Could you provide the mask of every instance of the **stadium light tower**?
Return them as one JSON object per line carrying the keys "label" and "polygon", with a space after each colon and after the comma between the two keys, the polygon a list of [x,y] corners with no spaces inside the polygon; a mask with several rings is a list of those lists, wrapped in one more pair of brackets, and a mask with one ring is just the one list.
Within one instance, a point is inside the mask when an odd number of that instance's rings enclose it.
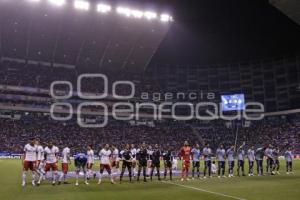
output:
{"label": "stadium light tower", "polygon": [[48,0],[48,2],[56,6],[62,6],[67,2],[64,0]]}
{"label": "stadium light tower", "polygon": [[74,5],[75,9],[82,10],[89,10],[90,8],[90,3],[86,1],[80,0],[76,0],[74,3]]}
{"label": "stadium light tower", "polygon": [[110,5],[102,4],[98,4],[97,7],[97,11],[102,13],[106,13],[110,12],[112,8],[111,7]]}
{"label": "stadium light tower", "polygon": [[147,10],[144,14],[145,17],[149,20],[151,20],[157,18],[157,13],[152,12],[148,11]]}

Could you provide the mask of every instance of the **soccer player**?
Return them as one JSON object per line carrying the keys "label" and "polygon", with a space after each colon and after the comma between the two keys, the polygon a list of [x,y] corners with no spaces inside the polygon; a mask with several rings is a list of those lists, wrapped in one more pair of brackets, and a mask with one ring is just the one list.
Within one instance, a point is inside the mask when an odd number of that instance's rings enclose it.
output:
{"label": "soccer player", "polygon": [[227,177],[225,175],[225,166],[226,154],[226,150],[224,148],[223,144],[220,144],[220,145],[216,152],[216,156],[218,161],[218,178],[221,178],[221,174],[223,178]]}
{"label": "soccer player", "polygon": [[260,147],[256,149],[255,156],[256,161],[257,165],[257,172],[258,176],[263,176],[263,160],[264,156],[265,148]]}
{"label": "soccer player", "polygon": [[31,139],[28,144],[25,145],[24,149],[24,153],[22,157],[23,172],[22,175],[22,186],[24,187],[26,184],[26,175],[29,169],[31,169],[30,170],[32,174],[32,185],[35,186],[36,169],[37,153],[37,147],[35,144],[35,139]]}
{"label": "soccer player", "polygon": [[286,151],[284,155],[286,163],[286,173],[289,174],[293,174],[293,168],[292,170],[293,165],[292,167],[293,159],[293,155],[291,147],[289,147],[287,151]]}
{"label": "soccer player", "polygon": [[191,148],[188,143],[188,141],[185,141],[183,146],[180,151],[180,155],[182,162],[182,176],[181,181],[188,180],[190,179],[188,179],[190,163],[191,155]]}
{"label": "soccer player", "polygon": [[147,150],[148,157],[147,164],[147,174],[150,175],[152,163],[151,157],[153,153],[153,150],[151,145],[150,144]]}
{"label": "soccer player", "polygon": [[44,149],[40,143],[40,141],[38,140],[36,140],[37,154],[37,159],[36,170],[39,175],[39,178],[37,184],[39,186],[41,182],[41,181],[44,177],[45,173],[44,169],[45,165],[44,158]]}
{"label": "soccer player", "polygon": [[64,185],[65,184],[69,184],[68,183],[66,180],[69,167],[69,164],[71,164],[70,155],[70,149],[69,147],[65,147],[62,152],[62,172],[60,177],[59,178],[58,184],[60,185],[63,180]]}
{"label": "soccer player", "polygon": [[280,166],[279,157],[280,151],[278,147],[274,149],[273,150],[274,165],[273,169],[274,173],[280,174],[279,170]]}
{"label": "soccer player", "polygon": [[213,177],[211,175],[211,168],[212,162],[211,158],[212,154],[212,151],[210,147],[209,143],[207,143],[204,148],[203,150],[204,160],[204,172],[203,176],[205,176],[202,178],[206,178],[206,174],[208,170],[208,172],[209,178]]}
{"label": "soccer player", "polygon": [[146,148],[146,144],[144,142],[141,146],[141,147],[137,152],[138,168],[138,173],[137,180],[138,182],[140,177],[141,171],[142,169],[143,171],[144,182],[147,182],[146,175],[147,177],[146,173],[147,163],[148,153]]}
{"label": "soccer player", "polygon": [[227,150],[226,154],[227,152],[228,166],[228,175],[229,179],[230,177],[234,177],[234,170],[235,160],[234,158],[235,154],[234,145],[233,145]]}
{"label": "soccer player", "polygon": [[86,155],[83,153],[79,153],[77,154],[76,155],[74,161],[76,169],[76,181],[75,185],[78,186],[79,184],[79,178],[80,170],[82,169],[84,174],[85,184],[88,185],[89,185],[87,178],[87,173],[86,168],[88,159]]}
{"label": "soccer player", "polygon": [[97,174],[93,174],[93,169],[92,171],[93,167],[95,158],[94,157],[94,150],[93,150],[91,145],[87,146],[87,180],[91,180],[90,179],[93,175],[95,179],[96,175]]}
{"label": "soccer player", "polygon": [[100,185],[102,182],[102,178],[104,170],[105,168],[108,173],[109,174],[111,183],[113,184],[115,183],[113,179],[113,177],[111,173],[110,159],[111,155],[112,154],[110,149],[109,148],[109,144],[106,144],[103,149],[99,152],[100,164],[100,174],[98,184]]}
{"label": "soccer player", "polygon": [[131,148],[132,158],[133,156],[132,161],[132,175],[135,177],[137,170],[136,171],[137,163],[136,155],[137,153],[137,149],[136,149],[134,144],[131,144]]}
{"label": "soccer player", "polygon": [[152,165],[151,164],[150,180],[152,181],[153,174],[155,167],[157,171],[158,180],[160,181],[161,180],[160,177],[160,162],[161,152],[159,148],[159,145],[157,144],[155,144],[155,148],[151,157]]}
{"label": "soccer player", "polygon": [[163,153],[164,167],[165,167],[164,176],[164,180],[166,180],[166,178],[168,170],[169,170],[170,181],[171,179],[172,181],[172,166],[173,158],[170,146],[167,151]]}
{"label": "soccer player", "polygon": [[240,175],[240,168],[242,172],[242,176],[245,176],[244,165],[245,152],[244,149],[244,143],[242,146],[241,145],[237,151],[238,157],[238,164],[237,173],[239,177]]}
{"label": "soccer player", "polygon": [[192,165],[193,163],[192,170],[192,178],[194,181],[195,170],[196,168],[197,173],[197,177],[200,178],[200,161],[201,153],[199,144],[196,144],[194,148],[191,150],[192,158]]}
{"label": "soccer player", "polygon": [[248,176],[254,176],[253,169],[254,169],[255,153],[254,146],[251,146],[251,147],[248,151],[247,153],[249,166],[249,172]]}
{"label": "soccer player", "polygon": [[130,145],[128,144],[126,144],[125,149],[120,152],[120,155],[123,162],[122,163],[122,170],[120,176],[120,182],[121,184],[124,173],[126,169],[127,168],[129,175],[129,179],[131,183],[132,181],[132,153],[130,149]]}
{"label": "soccer player", "polygon": [[57,174],[58,166],[57,168],[58,157],[59,149],[51,142],[50,141],[48,145],[45,149],[44,153],[46,162],[45,169],[45,173],[49,172],[51,169],[52,173],[52,185],[54,186],[56,182]]}
{"label": "soccer player", "polygon": [[267,159],[266,161],[267,161],[266,169],[266,173],[271,173],[273,174],[272,170],[273,168],[273,149],[271,144],[269,144],[267,148],[265,150],[265,155]]}
{"label": "soccer player", "polygon": [[116,176],[119,172],[119,151],[115,145],[112,145],[112,154],[111,159],[112,173],[114,177],[115,180],[116,178]]}

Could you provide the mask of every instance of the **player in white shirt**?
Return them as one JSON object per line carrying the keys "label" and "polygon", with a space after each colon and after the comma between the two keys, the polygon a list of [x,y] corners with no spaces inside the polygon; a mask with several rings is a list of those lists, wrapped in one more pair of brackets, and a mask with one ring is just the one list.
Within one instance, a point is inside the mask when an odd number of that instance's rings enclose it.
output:
{"label": "player in white shirt", "polygon": [[110,158],[112,154],[111,149],[110,151],[109,146],[107,143],[104,148],[99,152],[100,164],[100,174],[98,184],[101,184],[102,180],[102,178],[104,170],[105,168],[108,173],[110,177],[111,183],[113,184],[115,183],[112,176],[111,171]]}
{"label": "player in white shirt", "polygon": [[118,176],[116,175],[120,173],[119,170],[119,161],[120,159],[119,154],[119,150],[115,147],[117,146],[112,145],[112,152],[111,161],[112,173],[114,177],[114,179]]}
{"label": "player in white shirt", "polygon": [[88,146],[87,149],[87,178],[89,180],[93,174],[94,176],[95,178],[96,174],[94,174],[93,173],[92,169],[95,161],[93,160],[95,160],[94,157],[94,152],[91,146]]}
{"label": "player in white shirt", "polygon": [[132,160],[132,174],[135,178],[135,176],[137,172],[137,162],[136,158],[137,150],[134,145],[135,144],[131,144],[131,148]]}
{"label": "player in white shirt", "polygon": [[46,173],[51,170],[52,172],[52,185],[55,185],[56,181],[58,166],[57,168],[58,156],[59,151],[58,147],[54,146],[52,142],[49,142],[48,146],[46,147],[44,151],[46,164],[45,169],[45,171]]}
{"label": "player in white shirt", "polygon": [[177,170],[178,168],[178,162],[177,158],[173,158],[172,167],[173,170]]}
{"label": "player in white shirt", "polygon": [[69,147],[65,147],[63,150],[61,155],[62,157],[61,166],[62,164],[62,170],[61,174],[59,178],[58,184],[60,185],[62,181],[64,184],[68,184],[67,179],[66,180],[69,167],[69,164],[71,164],[70,155],[70,149]]}
{"label": "player in white shirt", "polygon": [[26,184],[26,175],[29,169],[31,170],[32,174],[32,185],[35,186],[36,169],[37,153],[37,146],[35,145],[35,141],[33,138],[29,143],[25,145],[24,149],[24,153],[22,157],[23,172],[22,175],[22,186],[24,187]]}
{"label": "player in white shirt", "polygon": [[44,168],[45,166],[44,153],[44,149],[41,144],[40,146],[40,141],[38,140],[36,140],[37,154],[37,161],[36,168],[38,175],[39,173],[39,178],[37,184],[38,185],[40,185],[42,179],[44,178],[45,174]]}

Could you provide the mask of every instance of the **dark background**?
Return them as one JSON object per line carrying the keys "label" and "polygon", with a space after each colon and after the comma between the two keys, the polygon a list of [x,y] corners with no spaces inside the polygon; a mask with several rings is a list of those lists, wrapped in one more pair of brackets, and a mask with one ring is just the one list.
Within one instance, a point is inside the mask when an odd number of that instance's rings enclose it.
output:
{"label": "dark background", "polygon": [[163,12],[167,12],[174,16],[175,21],[170,30],[153,59],[151,63],[190,64],[196,64],[219,63],[274,57],[281,55],[287,55],[299,52],[300,46],[300,26],[286,16],[270,4],[265,0],[154,0],[120,0],[114,2],[119,5],[124,5],[140,7],[146,9],[153,8],[154,11]]}

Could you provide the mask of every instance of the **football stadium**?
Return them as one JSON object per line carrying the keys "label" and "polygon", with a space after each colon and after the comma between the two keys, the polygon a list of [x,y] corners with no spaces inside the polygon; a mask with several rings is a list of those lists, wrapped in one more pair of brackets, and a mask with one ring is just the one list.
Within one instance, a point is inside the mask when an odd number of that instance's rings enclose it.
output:
{"label": "football stadium", "polygon": [[74,200],[93,199],[124,200],[134,199],[154,200],[158,199],[173,200],[222,200],[297,200],[300,195],[300,0],[81,0],[0,0],[0,200]]}

